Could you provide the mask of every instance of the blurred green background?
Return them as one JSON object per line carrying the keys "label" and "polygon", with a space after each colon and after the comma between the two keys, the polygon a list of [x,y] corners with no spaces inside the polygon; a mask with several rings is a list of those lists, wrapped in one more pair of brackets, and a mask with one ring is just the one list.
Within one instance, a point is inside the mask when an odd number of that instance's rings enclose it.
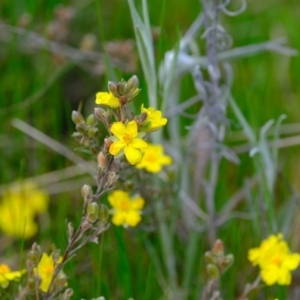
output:
{"label": "blurred green background", "polygon": [[[106,91],[107,80],[127,79],[134,74],[138,75],[142,91],[138,98],[137,108],[142,102],[147,103],[146,87],[134,42],[134,34],[127,0],[75,1],[36,1],[32,0],[18,1],[1,0],[0,5],[0,152],[0,185],[8,184],[18,179],[33,177],[74,165],[69,160],[12,126],[12,118],[19,118],[72,150],[78,146],[71,137],[74,127],[70,117],[72,111],[82,106],[85,116],[93,112],[95,92]],[[155,268],[146,250],[149,239],[156,246],[155,230],[150,226],[142,225],[132,230],[112,227],[101,239],[100,245],[91,244],[80,252],[64,271],[70,276],[69,284],[81,298],[89,299],[103,294],[109,299],[163,299]],[[284,113],[287,117],[283,124],[294,124],[288,127],[284,137],[300,137],[300,56],[288,57],[275,53],[265,53],[232,62],[234,73],[233,95],[248,121],[256,132],[270,119],[276,119]],[[248,1],[247,11],[236,17],[222,16],[222,24],[233,39],[233,48],[286,36],[290,47],[299,50],[300,2],[295,0],[281,0],[257,1]],[[40,232],[32,241],[26,241],[24,246],[27,250],[36,239],[47,248],[52,241],[62,250],[66,245],[65,220],[78,222],[81,216],[82,199],[78,192],[83,182],[92,183],[92,179],[81,176],[67,177],[43,186],[51,195],[51,205],[48,219],[42,223]],[[167,51],[174,47],[180,37],[189,27],[202,9],[198,0],[148,0],[154,42],[157,67]],[[220,236],[229,246],[228,252],[239,253],[236,257],[235,271],[226,275],[227,299],[231,299],[241,291],[244,283],[254,277],[253,271],[248,271],[246,253],[248,248],[254,246],[249,229],[242,221],[230,221],[220,229]],[[295,139],[294,145],[285,147],[280,150],[276,190],[276,205],[282,209],[282,203],[288,199],[295,199],[300,189],[300,143]],[[253,166],[247,152],[239,155],[241,162],[239,166],[224,161],[221,167],[226,176],[219,184],[216,197],[222,203],[223,199],[230,196],[253,172]],[[293,223],[288,234],[295,252],[300,250],[299,221],[299,209],[297,205],[291,217]],[[226,143],[232,146],[243,144],[245,140],[235,141],[235,133],[241,129],[230,109],[228,115],[231,131]],[[21,242],[13,240],[8,243],[9,247],[0,249],[0,259],[10,256],[21,248]],[[183,80],[182,102],[195,94],[192,78],[188,77]],[[203,240],[202,251],[199,255],[199,264],[195,269],[195,276],[203,273],[202,255],[207,248]],[[199,278],[195,277],[190,297],[196,299]],[[191,121],[187,119],[182,124],[183,137],[185,134],[185,125],[190,125]],[[296,283],[300,283],[300,272],[295,275]],[[232,4],[232,8],[238,7],[238,0]],[[274,293],[286,293],[274,288]],[[197,107],[188,111],[195,114]],[[178,252],[184,246],[178,244]]]}

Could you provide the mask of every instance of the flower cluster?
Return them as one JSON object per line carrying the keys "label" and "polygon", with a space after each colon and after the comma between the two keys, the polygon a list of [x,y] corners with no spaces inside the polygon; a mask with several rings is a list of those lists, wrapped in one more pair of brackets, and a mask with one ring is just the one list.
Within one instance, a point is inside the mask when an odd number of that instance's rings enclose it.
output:
{"label": "flower cluster", "polygon": [[131,165],[136,165],[140,163],[139,168],[144,168],[150,172],[158,172],[163,164],[170,164],[170,158],[162,161],[161,158],[163,150],[159,150],[160,152],[157,157],[159,161],[155,161],[155,165],[160,165],[153,168],[147,168],[148,164],[141,163],[143,159],[143,154],[147,153],[148,143],[143,139],[148,132],[153,132],[159,129],[167,123],[167,119],[162,116],[162,112],[152,107],[146,108],[142,104],[140,114],[135,116],[128,109],[128,105],[136,95],[141,91],[138,87],[139,82],[137,76],[132,76],[126,83],[123,79],[120,83],[112,82],[108,83],[109,92],[100,92],[96,94],[96,104],[102,105],[105,108],[95,107],[95,115],[97,119],[101,120],[108,130],[110,134],[109,140],[111,142],[108,147],[108,153],[116,158],[118,158],[124,155]]}
{"label": "flower cluster", "polygon": [[[140,91],[138,78],[134,75],[128,81],[112,82],[108,82],[108,92],[97,92],[95,103],[101,106],[94,109],[94,115],[89,117],[85,120],[81,113],[74,111],[72,114],[72,119],[76,126],[76,131],[72,136],[83,146],[82,150],[97,155],[98,168],[97,185],[97,193],[86,198],[87,204],[91,208],[99,197],[115,187],[119,178],[120,169],[127,169],[127,164],[120,159],[125,157],[124,161],[138,169],[142,169],[150,173],[157,173],[161,171],[163,167],[172,164],[172,158],[164,153],[163,145],[156,145],[148,143],[146,139],[147,135],[158,130],[167,124],[167,119],[163,117],[162,112],[153,107],[146,107],[142,103],[139,114],[134,114],[130,109],[130,104]],[[108,200],[112,208],[109,212],[113,214],[112,222],[116,225],[123,225],[124,227],[135,226],[141,221],[141,211],[144,205],[144,199],[140,197],[131,197],[126,191],[118,190],[109,195]],[[98,127],[98,121],[102,123],[102,131]],[[107,131],[107,135],[103,134],[103,126]]]}
{"label": "flower cluster", "polygon": [[141,210],[143,207],[145,202],[143,198],[139,196],[131,197],[127,192],[120,190],[116,190],[107,197],[109,202],[113,208],[110,212],[113,214],[112,223],[118,226],[122,225],[125,227],[131,226],[132,227],[136,226],[141,220]]}
{"label": "flower cluster", "polygon": [[62,291],[67,284],[67,280],[65,275],[62,270],[63,265],[62,263],[63,259],[60,255],[60,251],[52,244],[51,247],[52,251],[49,256],[47,253],[43,253],[41,247],[37,243],[33,243],[31,250],[27,254],[26,264],[27,278],[27,283],[25,288],[28,292],[33,293],[38,293],[38,290],[49,295],[52,293],[56,294]]}
{"label": "flower cluster", "polygon": [[282,234],[278,233],[277,235],[271,234],[267,239],[263,240],[260,246],[256,248],[250,249],[248,253],[248,258],[253,265],[258,265],[260,268],[260,275],[263,281],[268,285],[272,285],[276,283],[283,285],[289,285],[291,282],[291,271],[295,270],[299,266],[300,262],[300,254],[296,253],[291,253],[287,244],[284,240]]}
{"label": "flower cluster", "polygon": [[36,188],[32,183],[26,183],[22,184],[20,183],[9,188],[4,194],[0,204],[0,212],[1,216],[0,221],[0,229],[7,235],[28,239],[37,233],[38,227],[35,221],[36,215],[47,211],[49,199],[48,194],[41,190]]}

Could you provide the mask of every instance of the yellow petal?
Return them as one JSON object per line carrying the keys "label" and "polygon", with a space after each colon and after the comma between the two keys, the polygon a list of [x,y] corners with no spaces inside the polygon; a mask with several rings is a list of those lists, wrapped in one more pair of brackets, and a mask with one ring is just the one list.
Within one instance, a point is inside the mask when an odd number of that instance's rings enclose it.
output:
{"label": "yellow petal", "polygon": [[109,193],[108,200],[112,207],[116,208],[117,209],[121,209],[120,204],[120,202],[125,200],[126,201],[130,201],[130,198],[128,193],[124,191],[120,190],[115,190],[115,191],[110,194]]}
{"label": "yellow petal", "polygon": [[160,157],[160,161],[159,159],[160,164],[167,165],[173,164],[172,163],[172,159],[171,157],[167,155],[162,155],[164,156]]}
{"label": "yellow petal", "polygon": [[133,138],[137,136],[138,134],[137,128],[137,124],[136,121],[132,121],[128,123],[127,126],[127,132],[131,134]]}
{"label": "yellow petal", "polygon": [[120,102],[118,98],[113,95],[113,94],[105,92],[100,92],[96,94],[96,104],[110,106],[108,107],[116,108],[120,106]]}
{"label": "yellow petal", "polygon": [[139,213],[135,211],[130,211],[126,216],[126,224],[128,224],[128,225],[133,227],[137,225],[141,220],[141,217]]}
{"label": "yellow petal", "polygon": [[126,129],[125,125],[121,122],[116,122],[114,123],[113,123],[110,130],[117,138],[122,139],[123,139],[124,134],[126,133]]}
{"label": "yellow petal", "polygon": [[134,199],[131,202],[131,209],[136,210],[141,210],[144,206],[145,201],[142,197],[138,197]]}
{"label": "yellow petal", "polygon": [[114,143],[110,145],[109,152],[109,153],[113,155],[117,155],[126,145],[126,143],[124,141],[120,140],[121,141],[114,142]]}
{"label": "yellow petal", "polygon": [[112,223],[116,225],[117,226],[124,225],[122,224],[126,223],[126,221],[127,213],[122,211],[117,211],[114,215],[112,219]]}
{"label": "yellow petal", "polygon": [[290,254],[285,257],[283,262],[282,267],[287,269],[290,270],[294,270],[299,266],[300,260],[300,255],[297,253],[293,253],[295,254]]}
{"label": "yellow petal", "polygon": [[271,268],[262,269],[260,273],[262,280],[262,281],[268,285],[272,285],[276,283],[278,279],[279,274],[278,272],[278,268],[274,267],[269,267]]}
{"label": "yellow petal", "polygon": [[125,155],[129,163],[133,165],[139,163],[141,160],[142,156],[141,151],[135,148],[130,145],[127,145],[124,149]]}
{"label": "yellow petal", "polygon": [[291,281],[291,273],[289,271],[282,269],[281,269],[278,275],[278,284],[283,285],[290,285]]}
{"label": "yellow petal", "polygon": [[148,146],[148,145],[145,141],[141,139],[136,138],[132,140],[130,144],[132,147],[140,149],[141,148],[147,148]]}

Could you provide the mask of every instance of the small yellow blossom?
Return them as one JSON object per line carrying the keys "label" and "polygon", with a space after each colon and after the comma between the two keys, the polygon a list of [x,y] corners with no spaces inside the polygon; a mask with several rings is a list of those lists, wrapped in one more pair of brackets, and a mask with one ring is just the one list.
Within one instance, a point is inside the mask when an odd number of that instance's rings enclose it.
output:
{"label": "small yellow blossom", "polygon": [[117,190],[113,192],[107,197],[109,202],[113,208],[111,211],[113,215],[112,221],[116,226],[122,225],[125,227],[130,226],[135,227],[141,220],[141,210],[144,206],[144,199],[141,197],[130,198],[130,195],[126,192],[121,190]]}
{"label": "small yellow blossom", "polygon": [[113,93],[102,92],[98,92],[96,95],[96,104],[108,106],[112,108],[116,108],[120,107],[120,103],[119,99],[112,94]]}
{"label": "small yellow blossom", "polygon": [[8,265],[4,264],[0,264],[0,285],[2,288],[6,288],[9,284],[10,281],[19,280],[21,277],[25,272],[24,270],[22,271],[11,271],[11,270]]}
{"label": "small yellow blossom", "polygon": [[266,239],[262,242],[260,246],[256,248],[250,249],[248,253],[248,258],[252,263],[254,265],[258,265],[260,268],[260,274],[263,281],[268,285],[272,285],[276,283],[283,285],[289,285],[291,282],[291,271],[295,270],[299,266],[300,262],[300,254],[296,253],[291,253],[286,242],[284,241],[281,232],[276,235],[271,235]]}
{"label": "small yellow blossom", "polygon": [[41,282],[39,287],[41,291],[46,292],[48,291],[51,282],[53,277],[56,266],[62,261],[62,257],[60,257],[60,258],[56,264],[54,263],[53,258],[52,256],[45,253],[43,253],[41,258],[38,264],[37,268],[34,269],[34,273],[40,277],[41,278]]}
{"label": "small yellow blossom", "polygon": [[32,183],[27,183],[25,184],[17,184],[10,187],[4,194],[0,204],[0,212],[1,216],[0,221],[0,228],[6,235],[24,238],[26,239],[31,237],[38,231],[38,227],[34,220],[37,213],[45,212],[48,207],[49,197],[44,191],[37,189]]}
{"label": "small yellow blossom", "polygon": [[157,130],[161,127],[167,124],[167,120],[166,118],[162,118],[162,112],[158,110],[154,110],[156,109],[152,107],[146,108],[145,109],[143,104],[141,107],[141,112],[147,114],[147,117],[143,124],[141,128],[141,131],[148,132],[156,131]]}
{"label": "small yellow blossom", "polygon": [[154,145],[148,144],[148,147],[142,150],[143,154],[141,162],[136,165],[137,168],[142,169],[140,168],[145,168],[147,172],[156,173],[160,172],[164,164],[165,165],[169,165],[173,162],[170,156],[164,154],[163,151],[163,147],[160,145]]}
{"label": "small yellow blossom", "polygon": [[117,157],[121,157],[124,153],[129,163],[133,165],[140,162],[142,157],[141,149],[145,148],[147,147],[147,143],[141,139],[145,133],[138,133],[137,128],[137,124],[134,120],[124,125],[122,122],[115,122],[111,127],[111,132],[115,135],[110,138],[113,142],[110,146],[109,153]]}

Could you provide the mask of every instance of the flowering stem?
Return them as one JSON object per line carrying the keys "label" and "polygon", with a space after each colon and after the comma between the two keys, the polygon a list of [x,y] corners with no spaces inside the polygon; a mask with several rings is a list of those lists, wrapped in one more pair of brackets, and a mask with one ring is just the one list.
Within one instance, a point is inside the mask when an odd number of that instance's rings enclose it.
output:
{"label": "flowering stem", "polygon": [[260,284],[261,278],[259,274],[252,284],[248,284],[246,285],[242,295],[237,299],[240,300],[247,300],[246,296],[253,290],[258,288],[259,282]]}

